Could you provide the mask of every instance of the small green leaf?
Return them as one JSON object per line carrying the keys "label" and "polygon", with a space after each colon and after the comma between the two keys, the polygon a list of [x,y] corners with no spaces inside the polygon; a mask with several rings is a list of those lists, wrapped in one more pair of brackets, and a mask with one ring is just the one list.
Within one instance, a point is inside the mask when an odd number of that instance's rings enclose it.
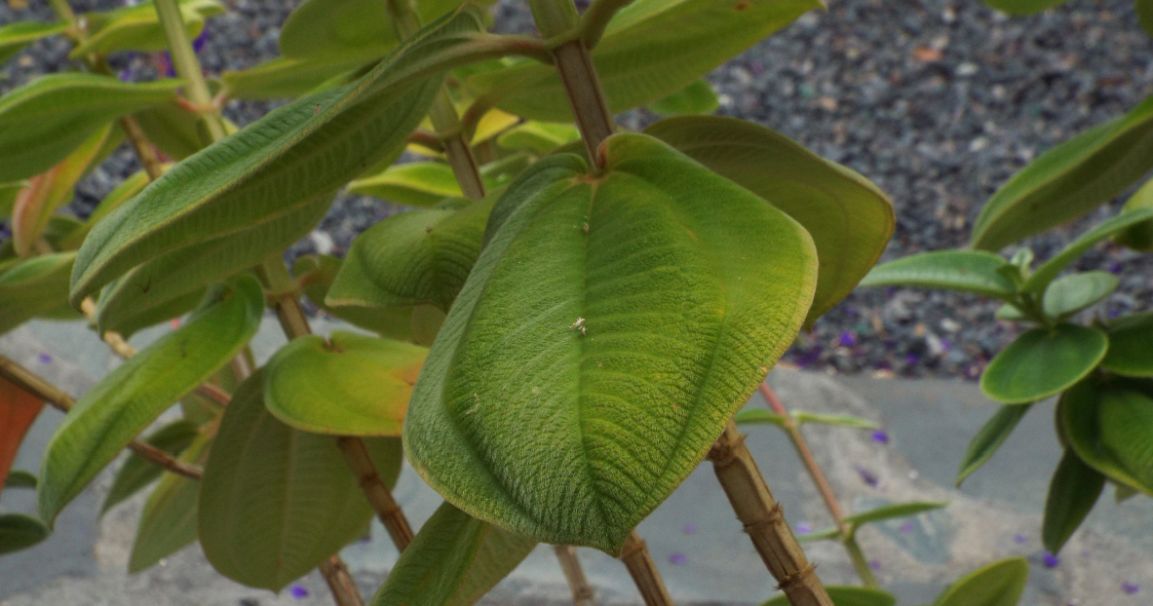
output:
{"label": "small green leaf", "polygon": [[335,331],[328,340],[314,335],[297,338],[280,349],[267,363],[264,374],[265,403],[271,413],[281,421],[294,428],[312,433],[361,436],[398,437],[400,433],[412,390],[427,352],[425,348],[397,341]]}
{"label": "small green leaf", "polygon": [[28,516],[17,514],[2,514],[0,518],[0,555],[22,550],[34,546],[47,538],[50,533],[49,529],[38,520]]}
{"label": "small green leaf", "polygon": [[527,121],[510,129],[498,136],[497,143],[502,148],[515,151],[529,151],[539,156],[544,156],[561,147],[580,140],[580,134],[576,127],[569,123],[554,123],[534,121]]}
{"label": "small green leaf", "polygon": [[[1131,226],[1116,234],[1113,239],[1118,243],[1141,252],[1153,252],[1153,219],[1147,219]],[[1127,201],[1122,210],[1122,214],[1143,209],[1153,209],[1153,179],[1149,179]],[[1139,6],[1143,4],[1147,5],[1150,12],[1149,18],[1153,22],[1153,1],[1147,0],[1138,0]]]}
{"label": "small green leaf", "polygon": [[[121,51],[159,51],[167,49],[166,40],[153,2],[145,2],[110,11],[84,14],[84,18],[87,25],[87,35],[73,49],[68,56],[72,59],[80,59],[93,53],[103,55]],[[194,38],[202,32],[206,18],[225,12],[225,7],[215,0],[180,0],[178,5],[189,37]]]}
{"label": "small green leaf", "polygon": [[0,27],[0,64],[4,63],[20,52],[25,46],[42,38],[62,33],[68,30],[69,26],[66,22],[17,22]]}
{"label": "small green leaf", "polygon": [[[143,508],[129,559],[128,568],[129,573],[137,573],[152,567],[162,559],[169,556],[195,541],[197,537],[198,481],[175,474],[166,474],[150,495]],[[197,437],[194,442],[180,458],[184,463],[202,463],[212,442],[211,435],[204,434]]]}
{"label": "small green leaf", "polygon": [[651,110],[662,115],[669,116],[699,114],[710,114],[719,107],[719,101],[714,90],[707,80],[697,80],[680,91],[653,102],[650,106]]}
{"label": "small green leaf", "polygon": [[616,134],[601,144],[604,172],[592,178],[581,158],[563,153],[530,166],[493,209],[487,243],[452,308],[422,370],[405,423],[405,450],[415,469],[449,502],[481,520],[548,542],[591,546],[617,553],[630,531],[694,470],[733,413],[741,407],[800,329],[815,287],[816,253],[807,232],[787,215],[655,139],[639,134]]}
{"label": "small green leaf", "polygon": [[999,407],[998,411],[985,423],[970,442],[960,466],[956,480],[956,486],[960,486],[964,480],[990,460],[995,453],[1011,434],[1030,409],[1032,405],[1003,406]]}
{"label": "small green leaf", "polygon": [[413,337],[413,307],[400,307],[384,309],[349,306],[331,307],[324,303],[329,290],[342,264],[341,259],[328,255],[306,255],[297,258],[293,265],[292,272],[302,285],[304,293],[310,302],[326,312],[353,325],[379,334],[384,337],[403,341],[416,342]]}
{"label": "small green leaf", "polygon": [[877,429],[879,426],[876,422],[866,419],[849,415],[844,415],[817,413],[800,410],[792,411],[792,415],[799,425],[810,423],[864,429]]}
{"label": "small green leaf", "polygon": [[[163,471],[158,465],[136,454],[130,454],[117,473],[101,508],[102,515],[153,482],[162,475]],[[149,436],[144,442],[176,457],[188,448],[199,433],[198,426],[187,421],[178,421],[166,425]]]}
{"label": "small green leaf", "polygon": [[[896,606],[896,598],[890,594],[881,590],[863,587],[847,586],[826,586],[826,591],[833,602],[834,606]],[[782,594],[766,602],[761,606],[789,606],[790,603],[786,595]]]}
{"label": "small green leaf", "polygon": [[1027,15],[1036,13],[1058,5],[1063,3],[1067,0],[985,0],[986,4],[995,9],[1014,15]]}
{"label": "small green leaf", "polygon": [[1002,257],[982,251],[960,250],[949,250],[915,254],[878,265],[860,282],[861,286],[869,287],[886,286],[913,286],[971,292],[1006,300],[1014,296],[1017,289],[1013,281],[1004,275],[1003,268],[1011,267]]}
{"label": "small green leaf", "polygon": [[1153,208],[1143,208],[1123,212],[1101,223],[1084,233],[1066,247],[1059,253],[1045,262],[1030,276],[1022,287],[1022,291],[1037,293],[1042,291],[1059,275],[1061,271],[1097,243],[1141,222],[1153,219]]}
{"label": "small green leaf", "polygon": [[0,264],[0,334],[8,331],[28,320],[59,308],[67,300],[68,280],[75,254],[70,252],[44,255],[17,260],[9,264]]}
{"label": "small green leaf", "polygon": [[1046,290],[1042,300],[1045,316],[1056,319],[1063,319],[1099,302],[1111,294],[1119,285],[1119,279],[1111,273],[1100,271],[1092,271],[1064,276],[1052,282]]}
{"label": "small green leaf", "polygon": [[1053,553],[1058,553],[1093,508],[1104,488],[1105,477],[1081,461],[1073,451],[1067,449],[1051,479],[1044,514],[1042,533],[1044,548]]}
{"label": "small green leaf", "polygon": [[847,523],[857,527],[876,522],[899,518],[910,517],[925,512],[943,508],[947,506],[948,502],[909,502],[883,506],[859,513],[847,516],[843,520]]}
{"label": "small green leaf", "polygon": [[996,250],[1016,241],[1077,218],[1120,194],[1153,167],[1153,97],[1145,101],[1123,117],[1091,129],[1046,152],[1008,181],[983,207],[972,229],[972,246],[977,249]]}
{"label": "small green leaf", "polygon": [[1125,317],[1108,326],[1109,350],[1101,364],[1102,368],[1116,374],[1132,377],[1153,378],[1153,316],[1152,312]]}
{"label": "small green leaf", "polygon": [[165,80],[136,84],[122,82],[113,77],[80,73],[45,75],[0,97],[0,182],[26,178],[44,172],[59,162],[100,128],[118,118],[164,102],[175,97],[181,81]]}
{"label": "small green leaf", "polygon": [[35,489],[38,484],[37,477],[30,472],[22,470],[12,470],[5,479],[3,485],[4,490],[13,488],[22,489]]}
{"label": "small green leaf", "polygon": [[263,293],[254,278],[245,277],[233,281],[215,294],[205,307],[179,329],[163,337],[109,374],[85,394],[67,416],[48,446],[41,473],[39,504],[41,518],[50,522],[138,434],[179,398],[207,379],[241,350],[257,330],[264,307]]}
{"label": "small green leaf", "polygon": [[1056,394],[1070,387],[1094,369],[1105,357],[1109,344],[1106,335],[1097,329],[1069,324],[1059,324],[1052,328],[1037,328],[1024,333],[992,359],[982,375],[980,385],[982,392],[991,399],[1006,404],[1021,404],[1034,402]]}
{"label": "small green leaf", "polygon": [[484,239],[485,225],[493,205],[491,201],[469,204],[460,209],[429,209],[403,213],[383,220],[356,238],[326,298],[326,304],[337,308],[345,306],[384,308],[430,304],[447,311],[456,297],[480,253]]}
{"label": "small green leaf", "polygon": [[800,223],[811,235],[817,248],[820,267],[815,298],[806,321],[807,325],[834,306],[855,287],[879,258],[892,234],[894,219],[891,202],[877,187],[856,172],[818,156],[797,143],[765,127],[732,118],[695,116],[665,120],[650,127],[646,131],[725,177],[750,190]]}
{"label": "small green leaf", "polygon": [[[350,472],[334,438],[297,431],[281,423],[266,410],[263,397],[263,371],[256,372],[237,388],[222,420],[201,481],[199,516],[200,539],[206,558],[222,574],[245,585],[278,591],[286,585],[311,570],[365,532],[373,513],[359,488],[356,476]],[[380,476],[387,486],[394,486],[402,460],[398,439],[372,439],[366,441]]]}
{"label": "small green leaf", "polygon": [[734,416],[734,421],[739,424],[769,424],[784,427],[785,418],[766,409],[756,408],[739,410]]}
{"label": "small green leaf", "polygon": [[471,517],[445,502],[423,526],[390,573],[387,580],[372,601],[373,606],[468,606],[474,604],[511,571],[531,552],[537,543],[534,539],[506,531]]}
{"label": "small green leaf", "polygon": [[1148,383],[1101,384],[1086,380],[1065,393],[1059,402],[1058,413],[1059,426],[1069,445],[1083,462],[1114,481],[1153,496],[1153,397],[1149,396],[1150,387]]}
{"label": "small green leaf", "polygon": [[1010,558],[984,566],[960,578],[951,585],[938,597],[932,606],[1017,606],[1027,583],[1029,571],[1028,562],[1023,558]]}

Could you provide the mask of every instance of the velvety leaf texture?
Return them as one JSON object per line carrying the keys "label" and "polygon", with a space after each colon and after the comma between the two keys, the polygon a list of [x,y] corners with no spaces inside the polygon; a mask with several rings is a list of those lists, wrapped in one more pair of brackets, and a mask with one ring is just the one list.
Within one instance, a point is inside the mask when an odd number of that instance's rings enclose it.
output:
{"label": "velvety leaf texture", "polygon": [[416,387],[405,427],[405,449],[418,472],[451,503],[474,517],[545,542],[587,545],[617,553],[631,529],[674,490],[704,456],[730,416],[742,405],[797,333],[813,296],[816,258],[811,239],[796,222],[753,195],[652,138],[634,133],[611,136],[600,148],[606,172],[591,177],[579,157],[562,154],[537,163],[516,181],[495,208],[489,224],[490,238],[438,336]]}

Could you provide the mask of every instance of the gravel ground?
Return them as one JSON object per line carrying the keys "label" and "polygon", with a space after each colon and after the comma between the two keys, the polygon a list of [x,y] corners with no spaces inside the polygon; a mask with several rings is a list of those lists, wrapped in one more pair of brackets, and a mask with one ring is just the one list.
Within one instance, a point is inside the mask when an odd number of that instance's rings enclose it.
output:
{"label": "gravel ground", "polygon": [[[710,76],[722,99],[722,113],[757,121],[784,132],[826,157],[852,167],[878,183],[894,199],[899,224],[885,259],[920,251],[965,245],[971,222],[994,189],[1041,152],[1081,130],[1118,115],[1140,102],[1153,84],[1153,44],[1138,27],[1131,0],[1075,0],[1039,16],[1011,18],[993,12],[977,0],[831,0],[828,12],[810,14]],[[1015,327],[992,320],[995,305],[976,298],[936,292],[888,289],[857,292],[802,337],[787,356],[797,366],[843,372],[977,378],[988,359],[1014,336]],[[211,21],[201,57],[209,73],[252,65],[276,53],[279,25],[294,2],[226,0],[233,10]],[[1083,268],[1106,268],[1122,276],[1122,289],[1105,305],[1107,315],[1122,313],[1153,302],[1153,260],[1116,247],[1097,250],[1084,257]],[[293,249],[295,253],[313,250],[341,253],[355,235],[395,209],[364,197],[342,197],[315,233]],[[0,92],[45,69],[61,69],[66,63],[67,44],[60,40],[42,42],[0,71]],[[125,174],[136,169],[132,155],[124,149],[85,181],[73,209],[83,215]],[[1078,223],[1034,240],[1031,245],[1042,260],[1078,233],[1115,210],[1115,204]],[[148,79],[165,66],[161,56],[114,56],[113,67],[136,79]],[[501,10],[502,29],[523,30],[528,26],[523,2],[506,0]],[[242,125],[263,115],[267,105],[234,102],[226,113]],[[51,16],[42,2],[17,14],[0,3],[0,23]],[[118,2],[73,2],[78,9],[115,6]]]}

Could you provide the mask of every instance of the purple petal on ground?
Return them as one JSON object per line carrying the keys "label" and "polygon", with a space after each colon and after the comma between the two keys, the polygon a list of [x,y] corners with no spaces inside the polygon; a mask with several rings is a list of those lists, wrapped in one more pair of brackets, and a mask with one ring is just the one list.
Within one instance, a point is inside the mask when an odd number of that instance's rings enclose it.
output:
{"label": "purple petal on ground", "polygon": [[813,529],[812,525],[805,521],[797,522],[795,529],[797,533],[803,535],[811,533]]}
{"label": "purple petal on ground", "polygon": [[669,561],[671,564],[679,566],[687,564],[687,557],[685,554],[678,552],[673,552],[669,557]]}
{"label": "purple petal on ground", "polygon": [[865,468],[857,465],[855,468],[859,476],[864,483],[871,487],[877,487],[879,483],[879,479],[876,474]]}
{"label": "purple petal on ground", "polygon": [[880,570],[881,564],[879,560],[873,559],[868,562],[869,567],[873,570]]}
{"label": "purple petal on ground", "polygon": [[38,354],[38,362],[42,364],[50,364],[53,362],[53,358],[50,354],[41,352],[43,353]]}
{"label": "purple petal on ground", "polygon": [[199,35],[192,42],[193,49],[195,53],[199,53],[204,46],[208,37],[208,27],[206,23]]}
{"label": "purple petal on ground", "polygon": [[877,443],[886,445],[890,443],[890,436],[883,430],[877,429],[872,434],[872,440]]}
{"label": "purple petal on ground", "polygon": [[915,523],[911,521],[906,521],[900,525],[899,530],[901,533],[906,534],[910,533],[914,531],[916,527]]}
{"label": "purple petal on ground", "polygon": [[693,523],[685,523],[681,529],[683,534],[689,535],[693,535],[697,533],[698,529],[697,525]]}
{"label": "purple petal on ground", "polygon": [[1047,551],[1042,555],[1042,563],[1045,568],[1052,569],[1057,567],[1060,563],[1060,559],[1058,555]]}
{"label": "purple petal on ground", "polygon": [[290,588],[290,593],[293,598],[297,600],[307,598],[310,594],[308,589],[302,585],[295,584]]}
{"label": "purple petal on ground", "polygon": [[1133,595],[1137,594],[1140,590],[1140,586],[1136,583],[1126,581],[1121,583],[1121,588],[1124,593],[1128,595]]}
{"label": "purple petal on ground", "polygon": [[1024,544],[1029,540],[1025,535],[1020,533],[1013,534],[1013,539],[1014,543],[1019,544]]}
{"label": "purple petal on ground", "polygon": [[838,342],[841,347],[854,347],[857,343],[857,339],[855,333],[850,330],[845,330],[840,333]]}

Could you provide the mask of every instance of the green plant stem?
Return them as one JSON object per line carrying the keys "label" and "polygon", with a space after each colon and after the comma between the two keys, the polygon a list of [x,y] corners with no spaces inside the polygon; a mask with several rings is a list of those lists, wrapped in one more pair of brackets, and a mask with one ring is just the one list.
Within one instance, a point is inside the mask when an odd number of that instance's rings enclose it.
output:
{"label": "green plant stem", "polygon": [[188,97],[196,107],[200,109],[200,119],[213,141],[223,139],[226,135],[223,124],[217,112],[207,108],[215,108],[212,97],[202,73],[200,64],[186,32],[184,21],[176,0],[154,0],[158,16],[166,37],[173,65],[179,77],[184,80]]}
{"label": "green plant stem", "polygon": [[877,587],[878,583],[865,556],[856,540],[854,529],[846,522],[844,510],[823,470],[817,462],[795,419],[770,386],[762,382],[759,387],[760,392],[770,407],[782,420],[782,426],[814,484],[841,535],[841,539],[859,577],[868,587]]}
{"label": "green plant stem", "polygon": [[628,538],[623,548],[621,558],[647,606],[665,606],[674,604],[644,541],[634,530]]}
{"label": "green plant stem", "polygon": [[612,19],[618,11],[632,3],[635,0],[595,0],[583,14],[580,21],[580,37],[586,48],[591,50],[597,45]]}
{"label": "green plant stem", "polygon": [[574,547],[570,545],[555,545],[554,550],[571,591],[574,606],[593,606],[595,602],[595,594],[585,575]]}
{"label": "green plant stem", "polygon": [[75,14],[67,0],[50,0],[50,4],[52,9],[59,19],[67,22],[76,28],[78,24]]}

